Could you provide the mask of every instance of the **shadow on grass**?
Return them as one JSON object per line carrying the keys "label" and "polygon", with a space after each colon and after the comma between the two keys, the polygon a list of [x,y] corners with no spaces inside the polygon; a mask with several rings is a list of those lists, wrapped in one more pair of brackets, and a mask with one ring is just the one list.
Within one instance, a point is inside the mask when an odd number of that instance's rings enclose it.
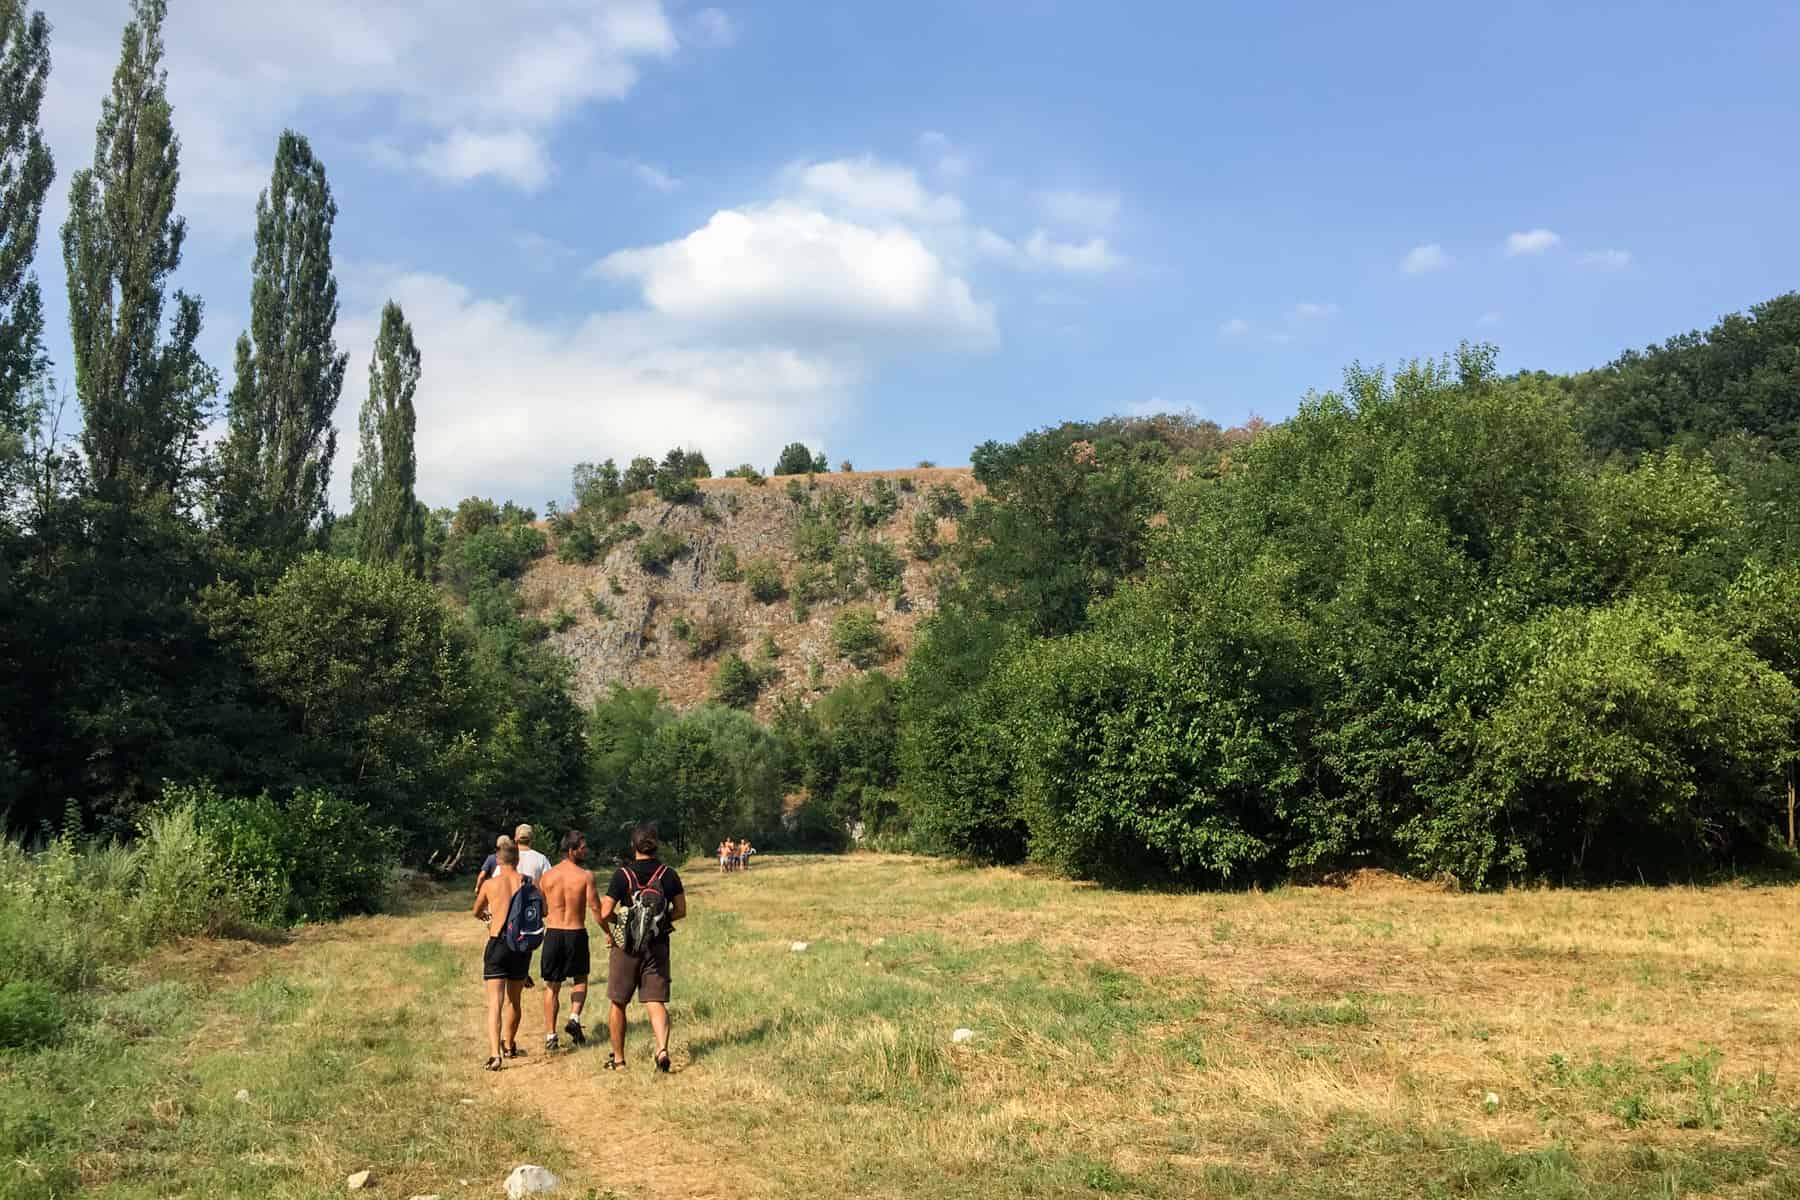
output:
{"label": "shadow on grass", "polygon": [[698,1062],[717,1050],[728,1047],[754,1045],[766,1041],[774,1027],[773,1022],[766,1018],[755,1025],[725,1033],[696,1040],[687,1044],[688,1055],[692,1061]]}

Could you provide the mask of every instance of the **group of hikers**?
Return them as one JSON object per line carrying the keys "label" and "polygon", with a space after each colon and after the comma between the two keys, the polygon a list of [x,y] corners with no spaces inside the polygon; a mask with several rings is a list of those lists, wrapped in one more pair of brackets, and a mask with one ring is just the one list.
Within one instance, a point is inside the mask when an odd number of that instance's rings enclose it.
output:
{"label": "group of hikers", "polygon": [[570,985],[571,1015],[561,1031],[574,1047],[586,1044],[582,1020],[591,968],[587,915],[593,916],[608,943],[606,986],[610,1048],[605,1069],[624,1068],[628,1005],[636,996],[647,1010],[655,1041],[655,1068],[669,1072],[670,929],[687,914],[685,890],[677,872],[658,860],[659,841],[655,825],[645,821],[630,834],[631,857],[615,869],[603,895],[588,864],[591,852],[584,833],[572,830],[560,840],[561,861],[555,866],[532,846],[534,829],[521,823],[510,837],[502,834],[478,876],[472,914],[488,926],[483,965],[489,1055],[484,1069],[499,1071],[508,1059],[524,1056],[517,1044],[523,990],[532,986],[531,956],[541,945],[540,972],[544,984],[545,1052],[558,1051],[561,987]]}
{"label": "group of hikers", "polygon": [[736,840],[726,839],[718,845],[718,861],[721,874],[733,871],[749,869],[750,856],[756,852],[754,848],[747,839]]}

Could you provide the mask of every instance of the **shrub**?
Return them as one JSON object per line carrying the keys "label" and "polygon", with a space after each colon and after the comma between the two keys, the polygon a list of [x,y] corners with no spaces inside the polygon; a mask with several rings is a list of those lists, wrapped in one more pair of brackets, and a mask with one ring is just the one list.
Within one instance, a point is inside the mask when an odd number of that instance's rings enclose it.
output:
{"label": "shrub", "polygon": [[751,486],[761,486],[767,479],[749,463],[744,463],[725,472],[723,477],[730,478],[742,478]]}
{"label": "shrub", "polygon": [[609,590],[613,595],[621,595],[625,594],[625,589],[616,575],[609,575],[607,579]]}
{"label": "shrub", "polygon": [[831,487],[820,500],[818,506],[821,516],[834,527],[841,530],[849,526],[854,510],[850,497],[844,491]]}
{"label": "shrub", "polygon": [[868,497],[858,505],[859,523],[866,528],[873,528],[886,522],[898,510],[899,496],[887,480],[879,477],[872,482]]}
{"label": "shrub", "polygon": [[674,560],[687,552],[689,548],[687,542],[680,536],[671,532],[659,529],[646,534],[639,542],[635,550],[635,557],[640,567],[647,571],[658,572],[665,570]]}
{"label": "shrub", "polygon": [[671,631],[686,644],[690,657],[700,659],[709,657],[737,640],[736,624],[725,607],[716,603],[708,605],[704,613],[690,621],[686,616],[678,614],[671,622]]}
{"label": "shrub", "polygon": [[837,653],[856,667],[865,669],[873,666],[887,656],[889,648],[887,637],[874,610],[866,607],[855,606],[845,608],[834,619],[831,631],[832,644]]}
{"label": "shrub", "polygon": [[668,502],[677,504],[698,502],[701,490],[691,476],[667,471],[659,471],[655,479],[654,488],[658,497]]}
{"label": "shrub", "polygon": [[656,461],[648,456],[638,456],[633,458],[622,477],[621,488],[624,493],[628,494],[650,488],[654,484],[658,468]]}
{"label": "shrub", "polygon": [[934,461],[927,459],[920,459],[916,465],[917,469],[934,469],[936,465]]}
{"label": "shrub", "polygon": [[822,520],[804,519],[796,525],[792,541],[794,553],[804,562],[823,563],[831,560],[837,545],[837,530]]}
{"label": "shrub", "polygon": [[591,463],[580,463],[572,470],[572,485],[576,507],[580,509],[598,508],[606,502],[622,495],[622,476],[614,460],[609,458],[597,467]]}
{"label": "shrub", "polygon": [[840,461],[838,469],[840,473],[854,473],[854,467],[851,461],[847,459]]}
{"label": "shrub", "polygon": [[966,502],[954,486],[947,483],[941,483],[932,487],[926,497],[926,505],[933,515],[941,519],[952,519],[961,517],[967,510]]}
{"label": "shrub", "polygon": [[773,559],[763,558],[751,561],[744,569],[744,577],[751,595],[758,601],[765,604],[773,603],[787,593],[781,569]]}
{"label": "shrub", "polygon": [[803,508],[810,507],[810,498],[807,493],[807,488],[797,479],[789,479],[785,489],[785,493],[790,502]]}
{"label": "shrub", "polygon": [[922,561],[929,561],[937,557],[941,549],[937,541],[938,521],[929,510],[922,508],[914,513],[911,525],[911,532],[908,542],[908,551],[913,557]]}
{"label": "shrub", "polygon": [[610,602],[604,597],[596,593],[590,589],[585,595],[590,609],[596,617],[605,620],[610,620],[615,614]]}
{"label": "shrub", "polygon": [[557,548],[556,557],[560,562],[567,563],[591,564],[601,555],[601,543],[588,523],[584,521],[571,521],[563,534]]}
{"label": "shrub", "polygon": [[577,617],[565,607],[559,607],[555,612],[549,622],[550,628],[555,632],[560,633],[565,632],[577,623]]}
{"label": "shrub", "polygon": [[735,708],[748,708],[755,704],[765,679],[758,669],[747,663],[736,653],[723,658],[710,686],[710,695],[716,702]]}
{"label": "shrub", "polygon": [[898,490],[903,493],[912,494],[916,489],[916,485],[914,480],[909,476],[901,476],[897,481]]}
{"label": "shrub", "polygon": [[759,657],[762,661],[771,663],[781,656],[781,649],[772,633],[765,632],[762,639],[759,650]]}
{"label": "shrub", "polygon": [[861,542],[858,548],[863,568],[871,588],[884,593],[891,593],[902,580],[902,563],[890,546],[885,543],[872,540]]}
{"label": "shrub", "polygon": [[743,579],[743,571],[740,565],[735,547],[728,545],[719,548],[715,564],[715,577],[722,582],[736,582]]}
{"label": "shrub", "polygon": [[50,1045],[59,1039],[65,1028],[65,1017],[62,999],[53,989],[41,981],[26,979],[12,979],[0,986],[0,1049],[34,1049]]}
{"label": "shrub", "polygon": [[265,792],[253,797],[225,796],[208,784],[174,790],[177,796],[191,805],[211,859],[251,919],[268,924],[332,920],[349,914],[378,912],[388,900],[388,866],[395,852],[389,836],[371,826],[363,809],[331,792],[301,788],[284,803]]}

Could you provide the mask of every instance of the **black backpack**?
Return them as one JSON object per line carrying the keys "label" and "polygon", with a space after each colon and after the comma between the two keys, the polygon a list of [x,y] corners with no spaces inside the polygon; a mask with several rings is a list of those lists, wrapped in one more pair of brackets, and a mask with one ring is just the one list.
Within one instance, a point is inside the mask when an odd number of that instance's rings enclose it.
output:
{"label": "black backpack", "polygon": [[543,942],[545,934],[543,894],[528,877],[524,877],[511,898],[502,935],[503,943],[512,951],[526,953],[533,951]]}
{"label": "black backpack", "polygon": [[659,864],[647,880],[641,882],[630,866],[620,867],[627,879],[629,901],[623,912],[622,948],[628,955],[639,956],[667,930],[668,899],[659,885],[667,865]]}

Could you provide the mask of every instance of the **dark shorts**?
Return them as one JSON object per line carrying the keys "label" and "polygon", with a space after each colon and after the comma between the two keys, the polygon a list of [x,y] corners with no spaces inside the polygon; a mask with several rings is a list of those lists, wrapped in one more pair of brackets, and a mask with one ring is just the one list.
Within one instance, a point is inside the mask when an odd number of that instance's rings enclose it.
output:
{"label": "dark shorts", "polygon": [[670,998],[670,945],[666,939],[651,946],[640,956],[632,956],[615,946],[609,949],[607,992],[609,1000],[618,1004],[628,1004],[635,994],[640,1001],[667,1003]]}
{"label": "dark shorts", "polygon": [[588,931],[584,928],[579,930],[547,929],[540,959],[540,972],[545,982],[558,983],[568,980],[584,980],[590,975],[590,948]]}
{"label": "dark shorts", "polygon": [[483,956],[483,980],[502,979],[512,981],[522,981],[528,977],[530,965],[530,952],[519,952],[509,949],[500,937],[491,935],[486,944]]}

